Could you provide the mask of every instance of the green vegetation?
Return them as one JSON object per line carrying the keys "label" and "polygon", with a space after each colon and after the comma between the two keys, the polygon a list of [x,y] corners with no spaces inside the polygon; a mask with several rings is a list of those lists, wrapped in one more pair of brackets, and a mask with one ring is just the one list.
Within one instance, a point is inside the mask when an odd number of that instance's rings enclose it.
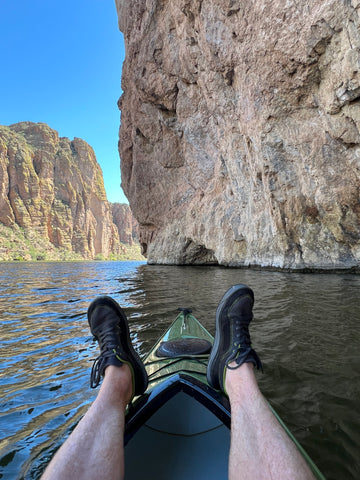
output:
{"label": "green vegetation", "polygon": [[124,247],[124,252],[120,254],[115,254],[111,253],[108,258],[101,254],[97,254],[94,260],[97,261],[122,261],[137,260],[142,261],[147,260],[141,254],[141,248],[139,244],[133,244],[132,246],[124,244],[122,244],[123,249]]}
{"label": "green vegetation", "polygon": [[132,246],[124,244],[122,244],[125,250],[125,252],[119,255],[110,254],[108,260],[118,260],[122,261],[131,260],[137,260],[142,261],[146,260],[144,256],[142,256],[141,252],[141,248],[140,244],[133,244]]}
{"label": "green vegetation", "polygon": [[[46,240],[36,231],[22,228],[16,225],[11,228],[0,223],[0,261],[73,261],[90,260],[81,255],[63,248],[56,248],[53,244]],[[114,261],[135,260],[146,260],[141,254],[141,248],[139,244],[135,244],[131,246],[122,244],[123,249],[123,253],[118,255],[112,254],[107,258],[101,253],[96,255],[94,260],[101,261],[110,260]]]}

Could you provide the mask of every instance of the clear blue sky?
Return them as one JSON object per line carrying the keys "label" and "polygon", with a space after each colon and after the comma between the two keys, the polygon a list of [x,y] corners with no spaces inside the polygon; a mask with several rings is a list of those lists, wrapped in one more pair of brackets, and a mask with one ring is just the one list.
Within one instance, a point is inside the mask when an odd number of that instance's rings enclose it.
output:
{"label": "clear blue sky", "polygon": [[108,200],[112,202],[127,202],[120,186],[120,162],[117,147],[120,118],[117,101],[121,94],[121,70],[124,57],[123,37],[118,28],[115,0],[0,0],[0,42],[1,48],[0,63],[0,125],[8,125],[21,121],[45,122],[62,136],[72,139],[76,137],[82,138],[94,148],[97,159],[102,168]]}

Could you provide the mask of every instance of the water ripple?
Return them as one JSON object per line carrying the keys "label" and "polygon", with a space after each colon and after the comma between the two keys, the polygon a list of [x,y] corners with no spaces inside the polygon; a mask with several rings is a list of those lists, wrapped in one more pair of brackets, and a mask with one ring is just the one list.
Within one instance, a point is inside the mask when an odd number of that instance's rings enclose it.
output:
{"label": "water ripple", "polygon": [[149,266],[136,262],[66,263],[0,264],[0,316],[1,320],[0,371],[0,479],[37,479],[56,449],[70,433],[97,394],[89,388],[89,374],[92,361],[98,354],[97,345],[92,340],[87,324],[86,311],[91,300],[98,295],[111,295],[123,306],[128,316],[132,339],[137,350],[143,355],[175,317],[179,306],[192,308],[199,320],[214,334],[216,307],[225,290],[235,283],[248,283],[255,291],[254,321],[251,326],[253,343],[260,354],[265,367],[265,374],[259,377],[260,386],[265,395],[328,478],[338,480],[360,478],[359,458],[360,434],[359,402],[360,394],[359,360],[360,330],[358,296],[360,277],[351,275],[302,275],[207,267],[173,267]]}

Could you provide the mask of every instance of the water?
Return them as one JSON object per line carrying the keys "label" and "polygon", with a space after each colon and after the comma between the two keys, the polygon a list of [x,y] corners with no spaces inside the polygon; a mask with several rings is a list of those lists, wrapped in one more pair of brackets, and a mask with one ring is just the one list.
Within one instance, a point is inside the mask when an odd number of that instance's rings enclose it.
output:
{"label": "water", "polygon": [[150,266],[137,262],[97,262],[91,263],[52,263],[0,264],[0,311],[1,331],[0,354],[0,479],[37,479],[55,450],[72,430],[96,395],[96,391],[89,389],[89,371],[98,351],[88,331],[86,312],[89,302],[98,295],[109,294],[123,305],[128,315],[134,344],[140,354],[144,354],[174,318],[178,306],[191,307],[200,321],[214,334],[214,314],[218,302],[227,288],[236,283],[247,283],[254,289],[256,301],[254,310],[255,318],[251,327],[253,342],[265,365],[265,374],[258,377],[262,391],[328,479],[360,479],[359,447],[360,443],[360,374],[359,361],[360,339],[360,309],[358,299],[360,276],[348,275],[306,275],[205,267],[178,267]]}

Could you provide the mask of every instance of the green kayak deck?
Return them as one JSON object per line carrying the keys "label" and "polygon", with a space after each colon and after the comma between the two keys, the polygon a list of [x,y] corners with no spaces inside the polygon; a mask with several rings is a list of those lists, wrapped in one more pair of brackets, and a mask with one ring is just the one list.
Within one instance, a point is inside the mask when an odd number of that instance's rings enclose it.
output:
{"label": "green kayak deck", "polygon": [[[214,340],[212,336],[191,313],[190,311],[185,309],[178,316],[166,332],[156,343],[146,357],[144,361],[149,378],[149,388],[152,389],[160,382],[169,377],[179,372],[184,372],[207,383],[206,374],[207,364],[210,350]],[[203,344],[208,344],[209,348],[205,353],[199,353]],[[165,356],[161,355],[161,351],[170,356]],[[194,354],[194,350],[198,347],[197,351]],[[160,354],[156,353],[160,350]]]}

